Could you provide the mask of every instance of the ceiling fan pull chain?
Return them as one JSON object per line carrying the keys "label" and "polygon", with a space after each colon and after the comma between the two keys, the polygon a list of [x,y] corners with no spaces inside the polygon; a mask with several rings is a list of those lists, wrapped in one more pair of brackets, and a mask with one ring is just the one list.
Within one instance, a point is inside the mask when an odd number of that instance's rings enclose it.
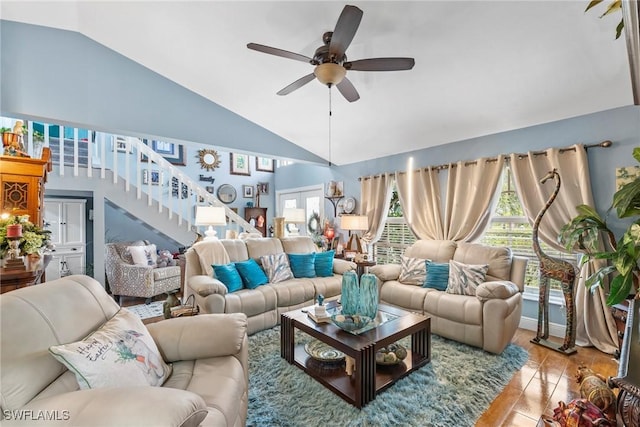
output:
{"label": "ceiling fan pull chain", "polygon": [[329,166],[330,168],[332,164],[331,151],[332,146],[331,135],[332,133],[331,128],[332,108],[332,103],[331,86],[328,86],[329,94],[329,123],[328,127],[329,131],[329,151],[328,158],[329,162]]}

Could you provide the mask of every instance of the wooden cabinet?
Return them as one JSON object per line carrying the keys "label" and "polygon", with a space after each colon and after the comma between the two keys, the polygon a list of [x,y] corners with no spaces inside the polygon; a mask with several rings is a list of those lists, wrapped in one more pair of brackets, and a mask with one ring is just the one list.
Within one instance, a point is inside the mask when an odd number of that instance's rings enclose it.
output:
{"label": "wooden cabinet", "polygon": [[31,222],[39,226],[43,226],[42,207],[47,173],[51,171],[50,150],[46,146],[43,150],[43,157],[39,159],[9,156],[0,156],[0,211],[18,215],[28,214]]}
{"label": "wooden cabinet", "polygon": [[244,207],[244,219],[252,225],[262,233],[263,237],[267,237],[267,208],[253,207]]}

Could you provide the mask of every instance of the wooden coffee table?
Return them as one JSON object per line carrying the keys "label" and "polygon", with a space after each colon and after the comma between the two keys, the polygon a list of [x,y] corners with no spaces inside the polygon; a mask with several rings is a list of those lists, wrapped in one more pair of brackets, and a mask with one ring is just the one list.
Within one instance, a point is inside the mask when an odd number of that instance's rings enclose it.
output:
{"label": "wooden coffee table", "polygon": [[[332,323],[315,323],[306,313],[306,309],[295,310],[281,314],[281,356],[290,363],[297,366],[333,392],[354,406],[361,408],[375,398],[377,393],[382,391],[406,375],[430,362],[431,358],[431,345],[430,318],[386,305],[380,303],[377,323],[384,322],[368,330],[357,335],[342,330]],[[296,343],[295,331],[297,329],[344,353],[355,360],[355,371],[353,375],[347,375],[343,364],[330,364],[317,361],[307,354],[303,343]],[[411,334],[411,347],[402,363],[390,366],[377,366],[375,359],[376,351]]]}

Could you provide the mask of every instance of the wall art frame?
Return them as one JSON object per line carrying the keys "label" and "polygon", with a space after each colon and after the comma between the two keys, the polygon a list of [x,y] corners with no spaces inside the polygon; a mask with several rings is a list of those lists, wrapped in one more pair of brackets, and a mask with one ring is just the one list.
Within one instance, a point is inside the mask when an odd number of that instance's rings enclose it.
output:
{"label": "wall art frame", "polygon": [[256,171],[271,172],[273,173],[275,169],[275,163],[274,159],[270,158],[256,156]]}
{"label": "wall art frame", "polygon": [[142,172],[142,181],[143,185],[147,185],[149,184],[149,180],[151,180],[151,185],[160,185],[161,178],[161,174],[160,171],[156,170],[143,169]]}
{"label": "wall art frame", "polygon": [[268,195],[269,193],[269,183],[265,182],[258,182],[257,187],[257,191],[259,195]]}
{"label": "wall art frame", "polygon": [[251,176],[250,170],[249,159],[249,155],[245,154],[235,153],[230,153],[230,174],[234,175]]}
{"label": "wall art frame", "polygon": [[[148,140],[144,139],[143,143],[151,148],[155,152],[159,154],[170,163],[174,165],[183,166],[187,166],[186,153],[186,148],[184,145],[166,141],[152,140]],[[141,161],[145,162],[149,161],[148,157],[143,155]]]}
{"label": "wall art frame", "polygon": [[244,185],[242,186],[243,192],[243,198],[253,198],[254,196],[254,187],[251,185]]}

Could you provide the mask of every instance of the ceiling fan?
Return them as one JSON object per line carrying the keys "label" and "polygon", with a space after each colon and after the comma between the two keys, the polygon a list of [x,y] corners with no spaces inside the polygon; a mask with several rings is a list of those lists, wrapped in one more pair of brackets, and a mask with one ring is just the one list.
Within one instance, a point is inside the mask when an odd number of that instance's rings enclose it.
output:
{"label": "ceiling fan", "polygon": [[277,92],[278,95],[286,95],[298,89],[316,78],[322,83],[330,87],[335,85],[343,96],[350,102],[354,102],[360,98],[358,92],[346,76],[347,70],[358,71],[389,71],[408,70],[412,69],[415,63],[414,59],[398,57],[392,58],[374,58],[348,61],[345,52],[352,41],[362,19],[363,11],[356,6],[346,5],[341,14],[333,31],[325,32],[323,36],[323,45],[316,49],[313,58],[300,54],[276,48],[254,43],[247,44],[247,48],[273,55],[306,62],[316,66],[313,72],[299,79]]}

